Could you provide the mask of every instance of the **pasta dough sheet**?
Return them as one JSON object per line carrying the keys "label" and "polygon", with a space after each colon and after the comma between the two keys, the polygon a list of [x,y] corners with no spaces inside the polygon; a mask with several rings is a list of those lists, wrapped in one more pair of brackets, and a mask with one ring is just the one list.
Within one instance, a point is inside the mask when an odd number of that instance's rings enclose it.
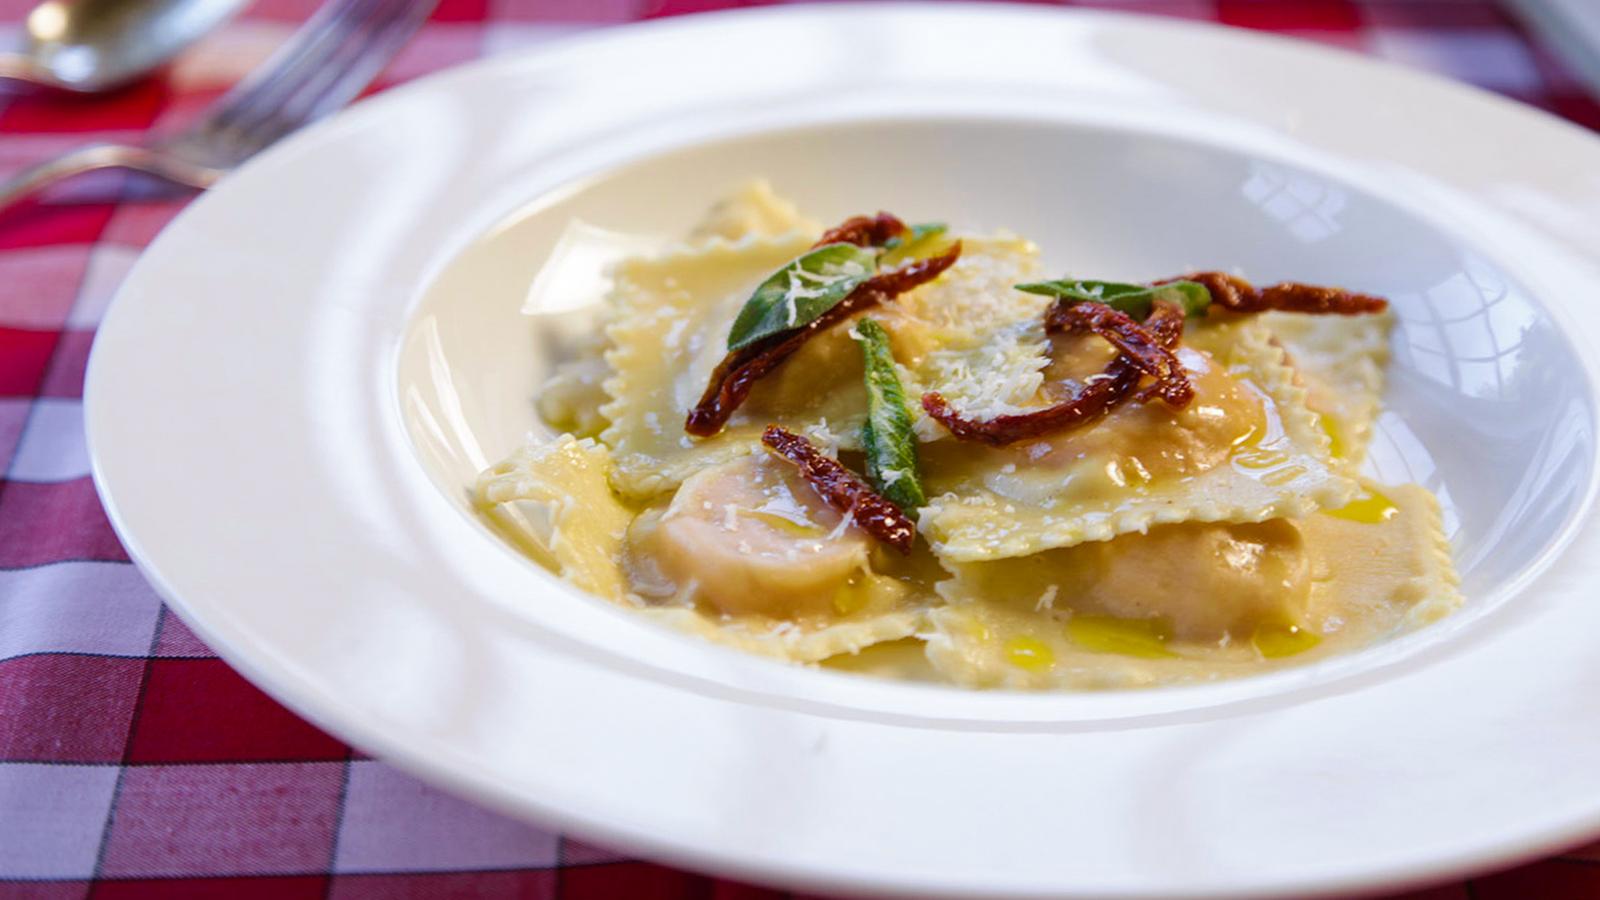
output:
{"label": "pasta dough sheet", "polygon": [[719,240],[736,241],[752,236],[771,237],[793,232],[814,237],[821,233],[822,227],[819,223],[802,215],[793,202],[776,194],[767,180],[753,179],[739,186],[713,205],[690,232],[688,238],[691,243],[708,242]]}
{"label": "pasta dough sheet", "polygon": [[[947,604],[931,612],[926,656],[940,676],[971,687],[1094,689],[1132,687],[1239,676],[1346,652],[1435,620],[1462,603],[1434,497],[1416,484],[1390,488],[1367,484],[1360,500],[1340,510],[1258,525],[1181,524],[1022,558],[951,566],[952,577],[937,587]],[[1162,552],[1188,547],[1241,554],[1231,564],[1210,554]],[[1213,632],[1206,640],[1182,638],[1184,627]],[[1141,613],[1121,618],[1107,615],[1108,602],[1120,613]]]}
{"label": "pasta dough sheet", "polygon": [[726,615],[707,608],[683,591],[659,599],[640,596],[625,564],[627,535],[637,516],[610,491],[606,476],[610,461],[605,446],[565,435],[547,444],[529,446],[482,474],[475,493],[479,507],[501,532],[541,564],[577,588],[636,610],[665,625],[739,649],[798,662],[814,662],[842,654],[853,654],[876,643],[906,638],[924,627],[926,599],[913,599],[897,582],[881,579],[892,590],[887,598],[842,611],[786,619],[763,615]]}
{"label": "pasta dough sheet", "polygon": [[1302,378],[1307,391],[1306,405],[1320,417],[1320,424],[1330,440],[1330,455],[1352,471],[1363,461],[1380,408],[1384,385],[1384,370],[1389,358],[1388,338],[1393,325],[1393,313],[1387,312],[1355,316],[1318,316],[1278,312],[1262,313],[1260,319],[1287,351],[1290,364]]}
{"label": "pasta dough sheet", "polygon": [[498,529],[539,563],[581,589],[608,600],[625,602],[630,590],[619,563],[623,540],[635,513],[616,498],[606,483],[610,465],[609,449],[593,440],[563,435],[548,444],[531,444],[482,473],[474,490],[477,506]]}
{"label": "pasta dough sheet", "polygon": [[941,454],[938,446],[925,445],[925,468],[932,498],[922,513],[921,527],[939,555],[956,563],[1007,558],[1183,521],[1249,522],[1306,515],[1323,506],[1339,506],[1356,491],[1353,481],[1328,466],[1328,441],[1305,406],[1304,394],[1267,329],[1255,321],[1191,327],[1191,347],[1178,355],[1197,382],[1197,399],[1178,414],[1157,403],[1121,406],[1094,425],[1000,448],[960,444]]}
{"label": "pasta dough sheet", "polygon": [[[600,437],[615,451],[614,487],[627,498],[641,501],[671,490],[696,470],[747,454],[769,423],[816,436],[830,448],[858,449],[866,404],[861,355],[847,328],[835,328],[816,336],[757,385],[723,430],[711,439],[686,436],[682,423],[727,351],[723,338],[754,286],[810,247],[810,236],[793,233],[777,237],[749,237],[733,243],[719,238],[652,258],[629,260],[618,268],[606,359],[613,373],[604,385],[609,401],[599,410],[610,424]],[[937,379],[992,321],[1031,315],[1039,298],[1010,289],[1014,279],[1032,276],[1036,264],[1032,245],[1015,238],[963,238],[964,255],[943,278],[866,313],[887,329],[909,393],[916,397],[929,378]]]}
{"label": "pasta dough sheet", "polygon": [[672,489],[697,470],[747,454],[770,422],[783,424],[797,431],[822,422],[859,424],[866,404],[859,351],[844,331],[836,329],[815,338],[753,389],[748,400],[717,436],[694,439],[683,432],[685,417],[703,393],[713,370],[726,354],[725,335],[753,287],[807,249],[812,239],[798,234],[786,237],[712,241],[700,247],[675,250],[657,258],[628,260],[617,269],[613,317],[607,333],[613,348],[605,355],[614,375],[604,384],[609,401],[600,411],[611,423],[601,437],[614,451],[613,486],[626,497],[642,501]]}

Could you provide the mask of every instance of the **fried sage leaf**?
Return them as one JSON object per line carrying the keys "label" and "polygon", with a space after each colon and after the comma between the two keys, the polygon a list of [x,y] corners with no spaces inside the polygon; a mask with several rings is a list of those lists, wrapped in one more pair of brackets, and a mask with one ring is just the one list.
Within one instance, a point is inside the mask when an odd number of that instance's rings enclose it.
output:
{"label": "fried sage leaf", "polygon": [[864,377],[868,398],[868,418],[862,427],[862,443],[865,450],[868,477],[880,494],[902,510],[911,513],[927,503],[921,482],[912,417],[906,401],[905,393],[897,374],[887,332],[874,319],[864,318],[855,325],[851,335],[861,344],[864,364]]}
{"label": "fried sage leaf", "polygon": [[744,401],[757,381],[799,350],[810,337],[866,309],[891,299],[937,278],[959,258],[962,246],[958,240],[943,255],[919,260],[889,271],[879,273],[865,280],[839,302],[804,326],[769,336],[728,354],[713,372],[702,397],[686,417],[685,431],[696,436],[709,437],[721,430],[733,413]]}
{"label": "fried sage leaf", "polygon": [[826,313],[877,272],[877,250],[848,243],[832,243],[808,251],[765,280],[745,303],[730,329],[727,345],[730,351],[740,350],[770,336],[803,327]]}
{"label": "fried sage leaf", "polygon": [[949,242],[945,236],[948,229],[944,223],[920,223],[910,227],[907,234],[891,238],[884,244],[885,250],[879,265],[892,266],[907,260],[931,256],[945,249],[943,245]]}

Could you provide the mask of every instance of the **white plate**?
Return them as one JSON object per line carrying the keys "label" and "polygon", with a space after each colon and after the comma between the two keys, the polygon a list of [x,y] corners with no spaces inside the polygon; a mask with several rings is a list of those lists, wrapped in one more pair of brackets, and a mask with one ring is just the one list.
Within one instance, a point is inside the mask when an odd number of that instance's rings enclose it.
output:
{"label": "white plate", "polygon": [[[1586,513],[1595,486],[1595,368],[1588,360],[1600,334],[1600,141],[1543,115],[1467,89],[1345,55],[1224,29],[1018,7],[798,7],[627,28],[430,78],[371,101],[272,150],[195,203],[140,260],[100,331],[89,374],[88,421],[96,474],[118,532],[163,594],[225,658],[290,706],[369,751],[488,804],[662,859],[748,878],[823,888],[938,894],[1243,895],[1392,886],[1507,861],[1600,831],[1600,603],[1594,602],[1600,528]],[[719,188],[764,173],[821,217],[886,207],[908,216],[1014,228],[1039,240],[1057,266],[1141,278],[1201,265],[1348,284],[1393,295],[1403,321],[1375,465],[1385,478],[1422,480],[1448,503],[1469,605],[1445,624],[1360,655],[1258,679],[1150,692],[1072,696],[968,693],[779,666],[672,635],[565,588],[497,540],[468,513],[464,491],[474,472],[534,429],[530,399],[553,322],[519,312],[531,278],[568,219],[663,235],[683,226]]]}

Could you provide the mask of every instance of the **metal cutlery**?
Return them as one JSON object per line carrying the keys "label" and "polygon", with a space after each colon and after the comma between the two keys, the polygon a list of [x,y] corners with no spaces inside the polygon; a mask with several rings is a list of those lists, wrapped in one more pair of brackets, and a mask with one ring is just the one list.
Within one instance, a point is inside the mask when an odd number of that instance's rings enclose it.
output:
{"label": "metal cutlery", "polygon": [[322,7],[270,58],[181,131],[154,137],[138,146],[98,142],[28,168],[0,186],[0,210],[67,177],[104,168],[132,169],[192,188],[206,189],[224,174],[284,136],[348,104],[366,87],[423,23],[438,0],[336,0]]}

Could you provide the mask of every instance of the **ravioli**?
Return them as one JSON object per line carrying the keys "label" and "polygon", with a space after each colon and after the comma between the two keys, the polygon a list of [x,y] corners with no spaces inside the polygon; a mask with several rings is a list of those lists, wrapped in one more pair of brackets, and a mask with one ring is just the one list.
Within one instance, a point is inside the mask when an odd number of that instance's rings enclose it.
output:
{"label": "ravioli", "polygon": [[688,238],[691,243],[721,240],[735,241],[752,236],[775,236],[793,232],[813,236],[821,232],[822,225],[802,215],[793,202],[776,194],[768,181],[756,178],[741,185],[713,205],[691,231]]}
{"label": "ravioli", "polygon": [[[1247,320],[1194,326],[1190,345],[1177,351],[1196,388],[1196,400],[1177,413],[1158,403],[1124,404],[1093,425],[1003,447],[925,447],[924,461],[933,498],[922,513],[921,526],[939,556],[957,562],[1014,557],[1176,522],[1250,522],[1305,515],[1323,506],[1338,506],[1355,493],[1354,483],[1326,463],[1328,439],[1318,430],[1279,348],[1261,323]],[[1069,390],[1080,386],[1070,375],[1102,371],[1113,350],[1087,335],[1068,346],[1050,365],[1061,367]]]}
{"label": "ravioli", "polygon": [[623,541],[634,514],[613,495],[606,481],[611,459],[608,449],[592,440],[563,435],[550,443],[529,445],[481,474],[474,493],[479,508],[501,531],[539,563],[581,589],[613,601],[625,601],[630,589],[619,565]]}
{"label": "ravioli", "polygon": [[[1323,623],[1366,622],[1373,632],[1366,639],[1376,639],[1433,622],[1458,609],[1464,603],[1436,497],[1415,483],[1389,487],[1363,479],[1361,495],[1348,506],[1305,519],[1302,527],[1307,543],[1317,549],[1320,566],[1313,588],[1312,611]],[[1396,622],[1389,618],[1397,611],[1404,611]]]}
{"label": "ravioli", "polygon": [[[1049,299],[1015,290],[1013,285],[1039,277],[1038,247],[1025,239],[1003,234],[989,237],[962,236],[962,257],[938,280],[901,298],[884,319],[904,381],[913,394],[936,389],[962,408],[982,408],[993,414],[1018,410],[1042,387],[1048,343],[1040,321]],[[918,437],[924,441],[948,440],[951,435],[916,408]]]}
{"label": "ravioli", "polygon": [[698,611],[680,608],[651,608],[643,611],[645,615],[659,622],[705,639],[741,650],[793,662],[808,663],[853,656],[875,645],[909,637],[922,629],[926,617],[921,610],[906,610],[884,613],[865,618],[823,622],[801,622],[766,619],[720,619]]}
{"label": "ravioli", "polygon": [[600,332],[572,348],[573,358],[559,363],[554,373],[540,386],[536,401],[537,410],[542,420],[559,432],[570,433],[579,437],[598,437],[610,422],[599,411],[606,401],[604,385],[612,370],[604,355],[607,345],[604,334]]}
{"label": "ravioli", "polygon": [[[477,504],[498,529],[537,561],[578,588],[638,610],[660,622],[738,648],[806,663],[913,635],[924,624],[924,602],[905,581],[874,573],[869,541],[814,498],[763,454],[700,472],[665,511],[673,517],[663,525],[661,508],[640,516],[620,502],[607,485],[608,451],[594,441],[565,435],[550,443],[528,447],[482,474],[476,490]],[[691,525],[662,542],[663,532]],[[652,553],[652,539],[671,548]]]}
{"label": "ravioli", "polygon": [[783,650],[788,657],[808,662],[912,634],[920,624],[927,597],[911,580],[894,578],[878,570],[893,565],[849,519],[828,507],[791,467],[760,451],[699,472],[681,485],[669,504],[644,511],[629,527],[623,559],[632,590],[655,602],[659,616],[741,646]]}
{"label": "ravioli", "polygon": [[[821,329],[756,383],[719,432],[703,439],[685,433],[685,420],[727,352],[730,328],[758,285],[812,247],[822,229],[763,181],[749,181],[715,204],[678,246],[616,264],[600,330],[568,347],[569,360],[537,391],[537,411],[562,437],[526,448],[480,475],[476,506],[510,542],[575,586],[691,635],[788,662],[979,688],[1080,689],[1145,686],[1246,675],[1351,650],[1436,620],[1462,603],[1436,499],[1417,485],[1387,487],[1354,478],[1380,408],[1391,316],[1228,312],[1216,304],[1188,322],[1173,352],[1194,397],[1115,402],[1100,419],[1000,447],[958,438],[916,402],[932,390],[966,420],[1025,414],[1079,396],[1123,352],[1096,334],[1045,333],[1045,317],[1056,300],[1014,287],[1041,278],[1038,248],[1011,234],[978,236],[920,225],[913,234],[889,215],[855,218],[833,234],[873,244],[881,273],[963,243],[955,265],[921,272],[934,279],[859,313],[883,326],[892,360],[874,343],[873,396],[866,391],[857,317]],[[887,447],[930,499],[920,510],[896,509],[878,478]],[[769,454],[760,438],[774,424],[808,439],[809,453]],[[874,530],[887,517],[899,531]]]}
{"label": "ravioli", "polygon": [[[846,328],[832,329],[813,338],[758,385],[720,433],[710,438],[692,438],[683,432],[683,422],[726,352],[724,336],[754,286],[810,247],[811,237],[794,234],[778,237],[751,237],[735,243],[717,239],[701,247],[680,249],[657,259],[633,259],[617,268],[613,318],[607,332],[614,348],[605,356],[614,374],[604,385],[610,401],[599,410],[611,423],[601,437],[615,452],[614,486],[626,497],[642,500],[672,489],[696,471],[749,452],[768,423],[827,435],[830,446],[856,450],[867,403],[860,352]],[[1011,283],[1034,274],[1036,250],[1024,240],[1001,238],[963,238],[963,257],[940,279],[866,313],[885,326],[909,387],[944,383],[946,371],[975,364],[960,354],[979,352],[972,337],[996,321],[1020,320],[1038,309],[1037,298],[1011,290]]]}
{"label": "ravioli", "polygon": [[[599,410],[607,401],[604,385],[613,370],[604,356],[610,344],[604,327],[576,341],[569,349],[573,357],[559,364],[552,376],[543,383],[537,394],[537,406],[540,417],[558,431],[597,438],[609,423]],[[786,234],[816,235],[822,226],[800,214],[792,202],[774,193],[768,181],[757,179],[744,183],[713,205],[689,234],[689,243],[733,242],[750,237],[769,237]]]}
{"label": "ravioli", "polygon": [[1390,312],[1357,316],[1317,316],[1280,312],[1262,313],[1260,319],[1288,352],[1290,364],[1302,377],[1307,390],[1306,404],[1321,420],[1320,424],[1330,438],[1330,453],[1335,459],[1353,468],[1363,460],[1380,407],[1384,384],[1384,368],[1388,360],[1388,336],[1394,322]]}
{"label": "ravioli", "polygon": [[756,284],[806,250],[812,238],[797,234],[773,238],[748,238],[735,243],[715,239],[702,247],[676,250],[656,259],[631,259],[617,268],[612,324],[606,329],[613,348],[605,356],[614,373],[604,386],[610,400],[600,411],[611,423],[601,436],[614,452],[613,486],[626,497],[643,501],[673,488],[698,470],[749,453],[766,425],[775,422],[800,430],[810,423],[860,421],[865,402],[859,354],[847,334],[837,329],[812,341],[756,386],[745,404],[717,436],[693,439],[684,432],[684,420],[726,352],[725,338],[733,320]]}
{"label": "ravioli", "polygon": [[1259,523],[1185,523],[1015,559],[950,566],[953,576],[937,588],[948,604],[931,612],[928,660],[940,675],[967,686],[1018,688],[1114,688],[1200,680],[1243,674],[1327,656],[1417,627],[1456,609],[1461,601],[1433,496],[1415,484],[1386,489],[1368,484],[1362,499],[1348,507],[1295,520],[1280,519]]}

